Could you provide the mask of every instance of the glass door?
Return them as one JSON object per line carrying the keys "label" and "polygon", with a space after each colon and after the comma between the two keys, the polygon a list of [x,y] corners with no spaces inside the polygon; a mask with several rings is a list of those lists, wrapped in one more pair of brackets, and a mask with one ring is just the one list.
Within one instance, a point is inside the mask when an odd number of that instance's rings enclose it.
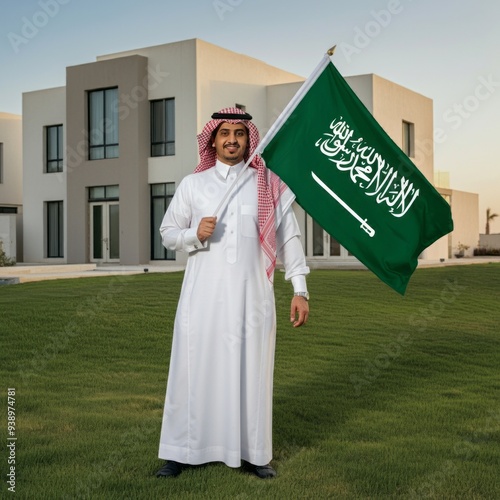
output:
{"label": "glass door", "polygon": [[90,258],[91,262],[111,263],[119,261],[119,202],[94,202],[90,204]]}
{"label": "glass door", "polygon": [[325,231],[323,229],[316,221],[309,216],[307,216],[307,234],[312,236],[307,240],[308,250],[308,258],[321,259],[328,259],[333,258],[338,259],[349,258],[353,257],[339,242]]}

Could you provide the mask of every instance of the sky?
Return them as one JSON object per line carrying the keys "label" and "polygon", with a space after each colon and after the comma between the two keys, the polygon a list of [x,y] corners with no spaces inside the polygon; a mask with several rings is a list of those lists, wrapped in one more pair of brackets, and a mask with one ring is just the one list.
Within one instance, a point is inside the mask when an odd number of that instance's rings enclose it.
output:
{"label": "sky", "polygon": [[308,77],[330,46],[337,45],[333,61],[343,76],[373,73],[408,88],[433,100],[435,133],[434,170],[449,172],[451,188],[479,194],[479,230],[484,233],[486,208],[490,208],[499,215],[491,225],[491,232],[500,232],[500,162],[493,149],[498,142],[500,107],[500,1],[491,0],[193,0],[3,0],[0,21],[0,112],[22,114],[22,93],[65,85],[65,67],[96,61],[97,56],[111,53],[195,38],[244,54],[303,77]]}

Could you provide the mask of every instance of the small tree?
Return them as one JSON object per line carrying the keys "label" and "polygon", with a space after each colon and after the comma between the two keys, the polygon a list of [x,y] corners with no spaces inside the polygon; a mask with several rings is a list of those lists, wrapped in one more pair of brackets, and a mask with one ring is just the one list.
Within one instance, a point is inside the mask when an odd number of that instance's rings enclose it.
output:
{"label": "small tree", "polygon": [[499,215],[496,213],[492,213],[490,208],[487,208],[486,213],[486,223],[485,234],[489,235],[490,233],[490,221],[493,221]]}
{"label": "small tree", "polygon": [[0,267],[8,266],[12,266],[16,264],[15,259],[10,258],[6,255],[4,250],[3,249],[3,242],[0,238]]}
{"label": "small tree", "polygon": [[458,242],[457,247],[457,252],[455,255],[456,258],[462,257],[465,255],[465,251],[469,249],[469,245],[468,245]]}

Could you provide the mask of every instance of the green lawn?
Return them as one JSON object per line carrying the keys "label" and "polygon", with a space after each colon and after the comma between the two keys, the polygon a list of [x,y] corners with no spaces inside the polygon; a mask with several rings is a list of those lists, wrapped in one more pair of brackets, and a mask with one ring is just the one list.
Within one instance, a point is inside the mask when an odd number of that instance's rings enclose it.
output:
{"label": "green lawn", "polygon": [[174,315],[183,273],[151,274],[50,281],[0,287],[2,451],[0,455],[2,476],[0,498],[7,498],[9,449],[7,417],[8,389],[14,388],[16,498],[160,499],[169,498],[245,499],[400,498],[500,499],[500,265],[488,264],[416,270],[405,297],[401,297],[367,271],[315,270],[309,277],[311,316],[307,326],[294,330],[289,324],[290,285],[277,273],[278,334],[275,371],[274,416],[274,464],[279,476],[268,482],[218,463],[190,469],[174,480],[157,479],[153,474],[162,464],[157,455]]}

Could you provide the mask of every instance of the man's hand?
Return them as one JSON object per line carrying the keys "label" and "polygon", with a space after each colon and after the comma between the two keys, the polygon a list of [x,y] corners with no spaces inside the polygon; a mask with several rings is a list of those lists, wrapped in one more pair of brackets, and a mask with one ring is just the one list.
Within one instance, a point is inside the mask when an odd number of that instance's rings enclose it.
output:
{"label": "man's hand", "polygon": [[294,296],[291,303],[291,313],[290,320],[293,324],[293,327],[299,327],[307,322],[308,317],[309,313],[309,306],[308,302],[304,297],[298,296]]}
{"label": "man's hand", "polygon": [[215,229],[217,217],[203,217],[200,222],[197,231],[197,236],[200,242],[203,242],[210,237],[213,233]]}

